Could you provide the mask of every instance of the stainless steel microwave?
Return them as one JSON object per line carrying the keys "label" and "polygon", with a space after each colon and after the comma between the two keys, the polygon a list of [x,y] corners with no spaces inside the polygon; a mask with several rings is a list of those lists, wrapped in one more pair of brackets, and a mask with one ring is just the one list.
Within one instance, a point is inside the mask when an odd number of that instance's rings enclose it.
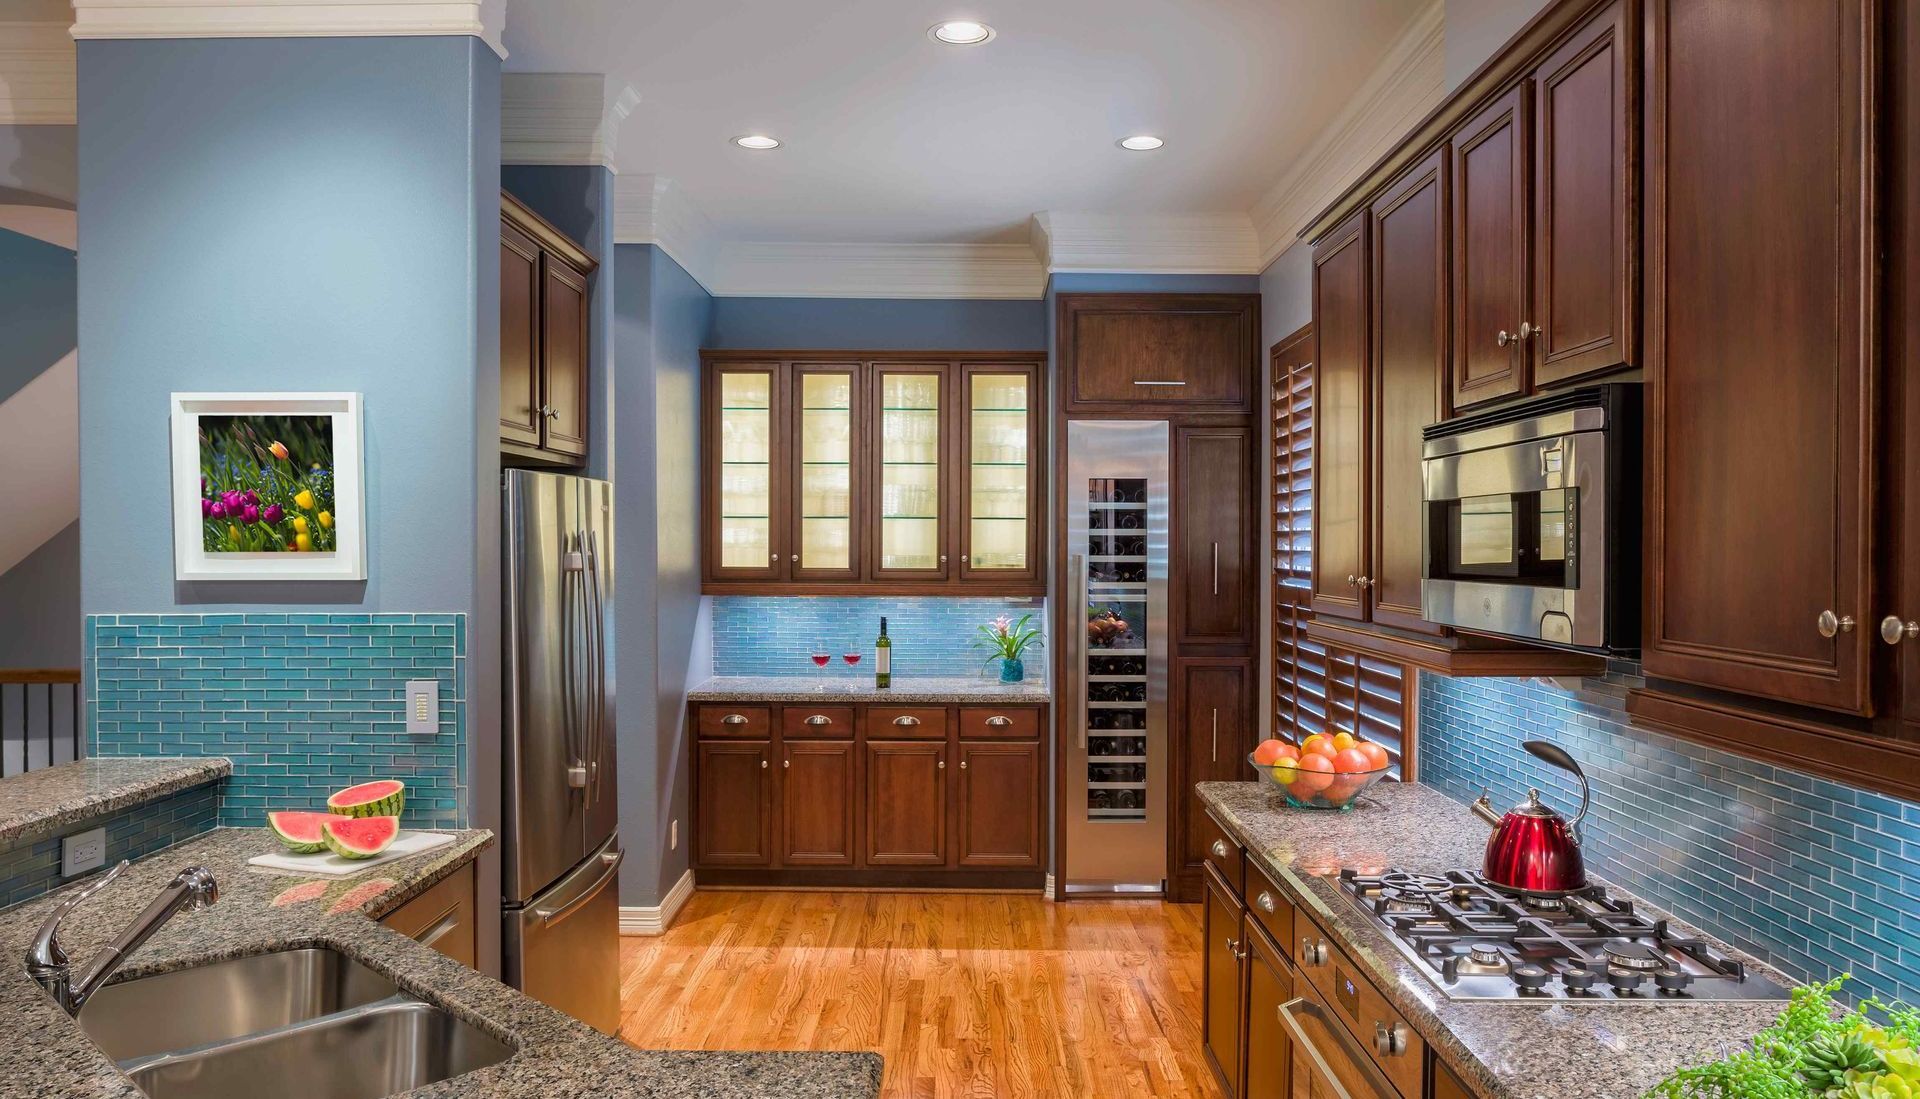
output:
{"label": "stainless steel microwave", "polygon": [[1641,532],[1641,387],[1635,383],[1612,383],[1565,391],[1431,426],[1424,430],[1423,617],[1473,633],[1519,638],[1558,647],[1601,653],[1629,653],[1639,648]]}

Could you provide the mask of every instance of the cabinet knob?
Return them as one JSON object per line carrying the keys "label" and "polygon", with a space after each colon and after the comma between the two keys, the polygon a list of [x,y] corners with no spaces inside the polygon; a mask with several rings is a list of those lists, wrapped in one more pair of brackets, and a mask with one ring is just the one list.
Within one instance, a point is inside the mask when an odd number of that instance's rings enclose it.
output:
{"label": "cabinet knob", "polygon": [[1229,849],[1221,839],[1215,839],[1211,846],[1211,850],[1215,857],[1223,859],[1229,857]]}
{"label": "cabinet knob", "polygon": [[968,563],[969,559],[969,554],[962,554],[960,558],[961,563],[964,564]]}
{"label": "cabinet knob", "polygon": [[1371,588],[1375,582],[1373,578],[1363,576],[1356,578],[1355,583],[1362,588]]}
{"label": "cabinet knob", "polygon": [[768,769],[770,765],[767,759],[763,758],[761,761],[761,765],[763,769]]}
{"label": "cabinet knob", "polygon": [[824,726],[833,724],[832,720],[829,716],[822,714],[813,714],[804,719],[804,724],[810,726]]}
{"label": "cabinet knob", "polygon": [[790,759],[783,759],[783,769],[790,769]]}
{"label": "cabinet knob", "polygon": [[1840,633],[1851,632],[1856,623],[1852,616],[1838,616],[1830,609],[1821,612],[1816,621],[1817,629],[1822,637],[1832,638]]}
{"label": "cabinet knob", "polygon": [[1268,914],[1276,913],[1277,904],[1271,893],[1263,890],[1256,899],[1256,906]]}
{"label": "cabinet knob", "polygon": [[1510,344],[1517,341],[1517,337],[1503,329],[1498,331],[1496,335],[1496,345],[1503,348]]}
{"label": "cabinet knob", "polygon": [[800,555],[796,554],[790,555],[790,561],[797,564],[800,560]]}
{"label": "cabinet knob", "polygon": [[770,556],[770,561],[777,562],[778,558],[778,554],[773,552]]}
{"label": "cabinet knob", "polygon": [[968,769],[968,761],[962,760],[959,765],[960,769],[964,771]]}
{"label": "cabinet knob", "polygon": [[1360,578],[1353,574],[1349,574],[1346,579],[1346,582],[1350,585],[1357,585]]}
{"label": "cabinet knob", "polygon": [[742,714],[732,713],[724,716],[721,720],[722,725],[734,726],[743,725],[748,724],[748,718]]}
{"label": "cabinet knob", "polygon": [[1889,615],[1880,622],[1880,636],[1888,645],[1898,645],[1902,640],[1920,637],[1920,621],[1902,621],[1898,616]]}
{"label": "cabinet knob", "polygon": [[1302,936],[1300,950],[1300,961],[1303,966],[1318,966],[1326,964],[1329,956],[1327,943],[1323,940],[1316,940]]}
{"label": "cabinet knob", "polygon": [[1403,1024],[1395,1023],[1390,1026],[1384,1021],[1376,1020],[1373,1041],[1375,1052],[1382,1056],[1392,1056],[1405,1052],[1408,1045],[1407,1029]]}
{"label": "cabinet knob", "polygon": [[1544,330],[1539,328],[1534,327],[1529,323],[1523,321],[1519,328],[1518,338],[1524,340],[1538,336],[1543,334]]}
{"label": "cabinet knob", "polygon": [[1243,940],[1227,939],[1225,944],[1230,954],[1237,960],[1245,960],[1248,956],[1249,950]]}
{"label": "cabinet knob", "polygon": [[944,565],[948,562],[948,555],[942,554],[939,558],[940,563]]}
{"label": "cabinet knob", "polygon": [[946,761],[942,758],[937,761],[937,768],[943,771],[946,767]]}

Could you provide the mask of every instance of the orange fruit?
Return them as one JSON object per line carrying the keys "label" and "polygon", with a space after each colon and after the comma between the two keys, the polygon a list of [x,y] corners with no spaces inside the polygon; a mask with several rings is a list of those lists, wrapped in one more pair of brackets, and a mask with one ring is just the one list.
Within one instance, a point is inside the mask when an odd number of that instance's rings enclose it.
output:
{"label": "orange fruit", "polygon": [[1304,753],[1297,763],[1298,777],[1288,785],[1288,792],[1297,799],[1305,801],[1325,790],[1335,781],[1332,762],[1325,756],[1315,753]]}
{"label": "orange fruit", "polygon": [[1253,760],[1257,765],[1270,766],[1294,750],[1279,739],[1269,739],[1260,743],[1253,752]]}
{"label": "orange fruit", "polygon": [[1387,750],[1377,743],[1364,741],[1356,745],[1356,749],[1369,757],[1370,765],[1368,770],[1382,770],[1388,768],[1391,764],[1391,757]]}
{"label": "orange fruit", "polygon": [[1338,749],[1333,746],[1332,738],[1325,734],[1313,734],[1300,744],[1300,752],[1302,756],[1311,754],[1322,756],[1329,760],[1337,753]]}
{"label": "orange fruit", "polygon": [[1355,748],[1348,748],[1336,754],[1332,761],[1335,771],[1342,774],[1352,774],[1372,770],[1371,762],[1367,754]]}

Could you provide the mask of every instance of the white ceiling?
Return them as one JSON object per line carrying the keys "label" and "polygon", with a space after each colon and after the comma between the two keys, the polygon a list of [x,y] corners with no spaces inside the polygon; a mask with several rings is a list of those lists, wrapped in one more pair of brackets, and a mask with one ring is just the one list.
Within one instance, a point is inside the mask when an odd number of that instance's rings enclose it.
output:
{"label": "white ceiling", "polygon": [[[642,101],[620,128],[615,161],[621,173],[670,177],[691,195],[722,237],[733,240],[922,243],[1025,242],[1030,214],[1045,210],[1137,215],[1248,212],[1341,111],[1428,0],[519,0],[507,15],[509,72],[602,72],[637,89]],[[999,37],[982,47],[955,48],[929,41],[927,27],[957,17],[994,25]],[[787,144],[771,154],[740,151],[727,139],[750,131],[770,133]],[[1116,148],[1117,138],[1142,131],[1165,137],[1165,149],[1141,155]]]}

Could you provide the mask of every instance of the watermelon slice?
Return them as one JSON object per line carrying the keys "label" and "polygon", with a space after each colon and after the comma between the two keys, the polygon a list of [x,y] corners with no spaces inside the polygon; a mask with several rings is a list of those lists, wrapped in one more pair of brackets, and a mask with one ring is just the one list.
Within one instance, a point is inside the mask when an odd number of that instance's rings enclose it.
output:
{"label": "watermelon slice", "polygon": [[323,842],[333,853],[347,859],[365,859],[378,855],[393,843],[399,832],[399,819],[395,816],[345,817],[333,816],[324,822],[321,829]]}
{"label": "watermelon slice", "polygon": [[397,817],[403,812],[405,784],[397,780],[376,780],[342,789],[328,798],[327,807],[331,813],[352,817],[391,816]]}
{"label": "watermelon slice", "polygon": [[280,842],[291,851],[298,853],[312,853],[321,851],[326,847],[321,833],[323,823],[334,818],[330,813],[298,811],[280,811],[268,813],[268,825]]}

